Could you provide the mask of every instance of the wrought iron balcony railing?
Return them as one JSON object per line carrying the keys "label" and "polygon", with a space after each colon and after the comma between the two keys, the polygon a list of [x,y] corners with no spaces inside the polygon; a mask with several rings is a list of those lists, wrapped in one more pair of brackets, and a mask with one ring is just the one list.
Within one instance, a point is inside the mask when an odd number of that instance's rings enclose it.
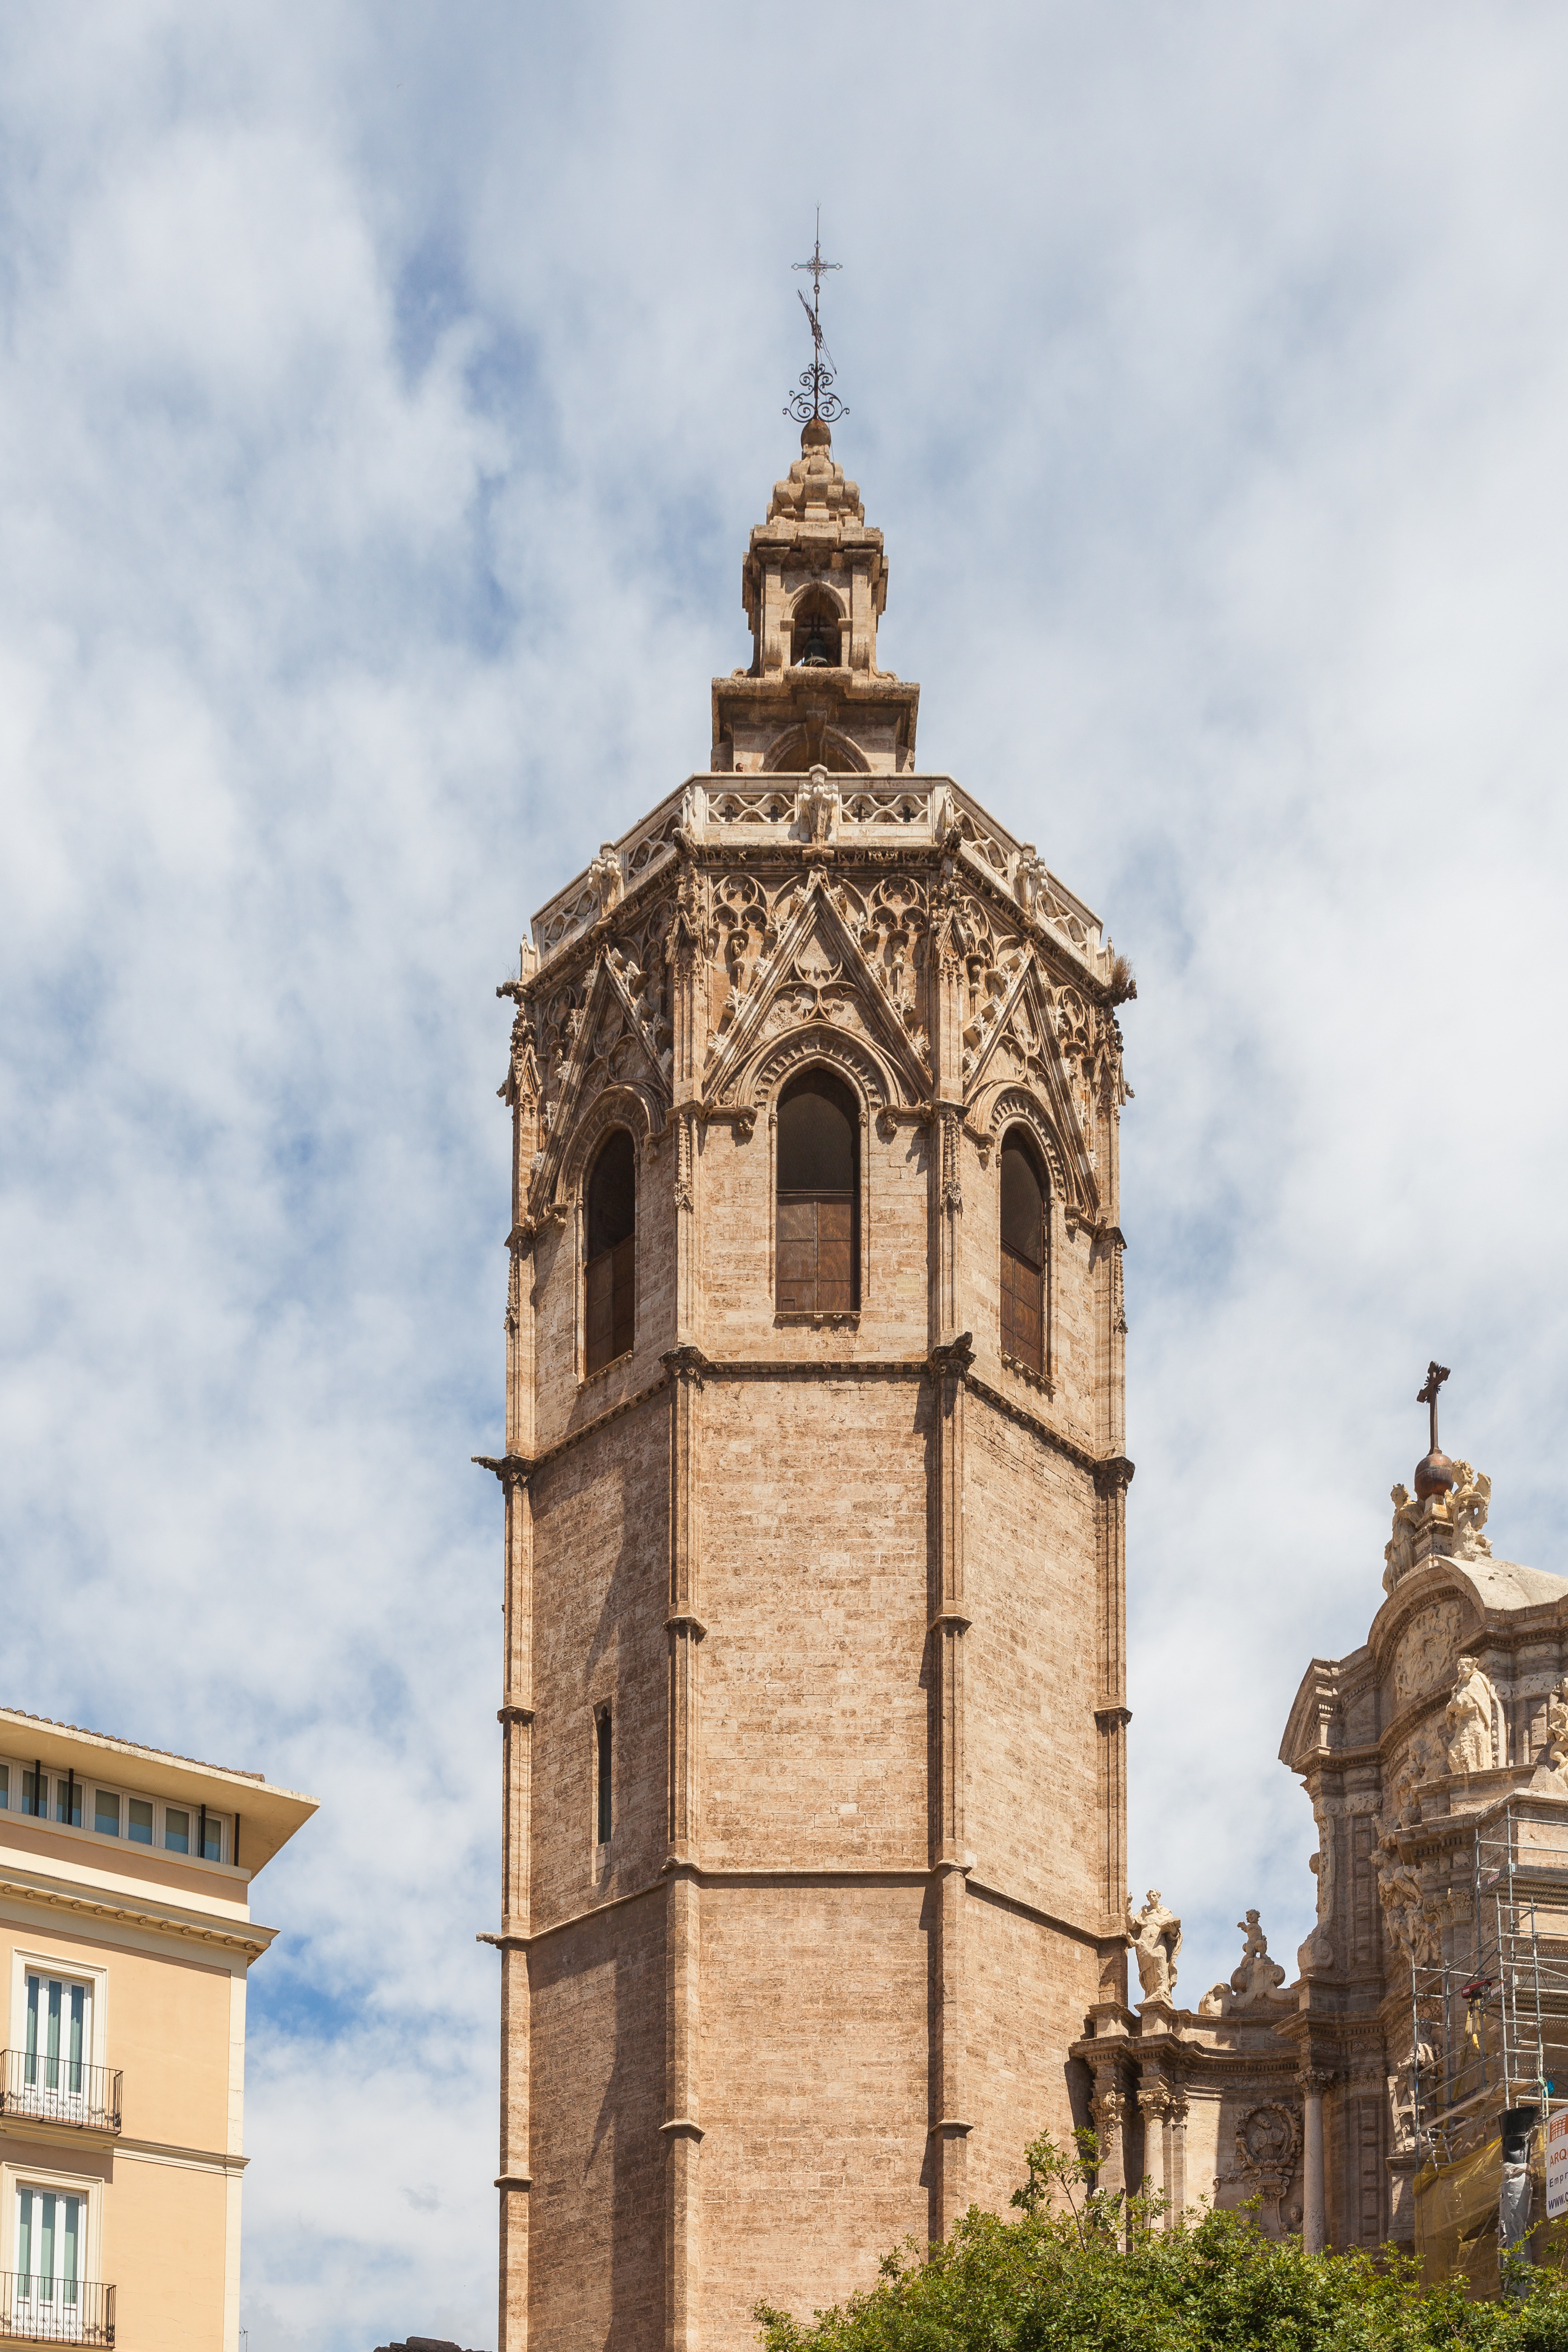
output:
{"label": "wrought iron balcony railing", "polygon": [[118,2134],[121,2129],[122,2073],[37,2052],[9,2050],[0,2053],[0,2113],[8,2120],[30,2120],[73,2126],[88,2130]]}
{"label": "wrought iron balcony railing", "polygon": [[115,2286],[37,2273],[0,2272],[0,2341],[112,2347],[115,2341]]}

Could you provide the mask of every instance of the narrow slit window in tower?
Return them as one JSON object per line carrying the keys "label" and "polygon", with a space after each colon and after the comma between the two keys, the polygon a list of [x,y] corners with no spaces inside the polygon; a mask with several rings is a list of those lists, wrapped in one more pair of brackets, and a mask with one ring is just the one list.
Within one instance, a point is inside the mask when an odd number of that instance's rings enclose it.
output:
{"label": "narrow slit window in tower", "polygon": [[856,1103],[847,1086],[819,1067],[794,1080],[782,1097],[778,1114],[776,1228],[778,1312],[818,1314],[853,1312],[858,1306],[858,1119]]}
{"label": "narrow slit window in tower", "polygon": [[636,1278],[636,1177],[632,1137],[626,1129],[616,1129],[606,1138],[595,1160],[588,1186],[585,1281],[586,1371],[592,1373],[630,1350],[633,1343]]}
{"label": "narrow slit window in tower", "polygon": [[1046,1191],[1035,1148],[1020,1129],[1012,1129],[1004,1140],[1000,1167],[1001,1211],[1001,1341],[1003,1352],[1037,1371],[1044,1372],[1044,1278],[1046,1257]]}
{"label": "narrow slit window in tower", "polygon": [[596,1754],[596,1842],[602,1845],[609,1843],[612,1832],[612,1721],[610,1710],[606,1707],[598,1711],[595,1720]]}

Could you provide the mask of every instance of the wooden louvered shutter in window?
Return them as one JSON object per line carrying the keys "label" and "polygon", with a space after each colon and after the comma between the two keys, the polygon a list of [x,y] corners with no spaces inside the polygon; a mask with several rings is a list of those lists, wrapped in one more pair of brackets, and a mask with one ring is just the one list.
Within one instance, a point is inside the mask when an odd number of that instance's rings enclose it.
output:
{"label": "wooden louvered shutter in window", "polygon": [[1001,1158],[1001,1203],[1000,1332],[1002,1351],[1035,1371],[1044,1372],[1044,1276],[1046,1244],[1046,1193],[1032,1150],[1013,1133],[1005,1141]]}
{"label": "wooden louvered shutter in window", "polygon": [[794,1082],[781,1099],[779,1115],[776,1216],[776,1306],[779,1312],[819,1315],[853,1312],[858,1306],[858,1121],[856,1105],[847,1087],[826,1070],[811,1070]]}
{"label": "wooden louvered shutter in window", "polygon": [[636,1264],[636,1198],[635,1159],[631,1138],[626,1129],[615,1129],[605,1140],[595,1162],[588,1187],[584,1306],[585,1370],[590,1374],[632,1349],[635,1334]]}

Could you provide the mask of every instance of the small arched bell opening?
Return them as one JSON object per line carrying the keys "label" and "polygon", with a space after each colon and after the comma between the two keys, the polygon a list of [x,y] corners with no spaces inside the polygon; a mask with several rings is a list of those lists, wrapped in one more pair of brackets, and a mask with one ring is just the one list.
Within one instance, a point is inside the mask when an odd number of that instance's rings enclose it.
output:
{"label": "small arched bell opening", "polygon": [[1037,1148],[1026,1128],[1015,1127],[1005,1135],[1000,1157],[1001,1343],[1003,1352],[1037,1372],[1044,1373],[1045,1280],[1047,1255],[1047,1181]]}
{"label": "small arched bell opening", "polygon": [[841,641],[842,630],[841,616],[834,601],[826,592],[810,591],[802,599],[792,615],[792,665],[809,667],[835,667],[842,666]]}
{"label": "small arched bell opening", "polygon": [[625,1128],[616,1128],[605,1138],[594,1160],[587,1186],[585,1276],[585,1370],[591,1374],[632,1349],[634,1336],[636,1281],[636,1164],[632,1136]]}
{"label": "small arched bell opening", "polygon": [[855,1312],[859,1303],[858,1162],[859,1153],[859,1108],[850,1089],[827,1069],[814,1066],[792,1080],[780,1097],[777,1129],[776,1194],[776,1302],[778,1312],[821,1315]]}

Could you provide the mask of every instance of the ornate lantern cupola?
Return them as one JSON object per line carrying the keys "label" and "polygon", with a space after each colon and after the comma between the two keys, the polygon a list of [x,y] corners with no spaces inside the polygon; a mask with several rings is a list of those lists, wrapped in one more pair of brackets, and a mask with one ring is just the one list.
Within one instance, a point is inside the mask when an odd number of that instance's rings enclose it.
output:
{"label": "ornate lantern cupola", "polygon": [[[802,423],[801,457],[774,487],[764,523],[753,529],[742,572],[742,603],[754,640],[751,667],[712,683],[712,772],[803,773],[819,763],[834,772],[902,773],[914,770],[919,688],[877,667],[877,623],[886,604],[887,575],[881,531],[868,528],[858,487],[832,456],[830,420],[846,412],[834,393],[816,305],[806,305],[816,352],[787,412]],[[810,268],[818,297],[823,264],[819,246]]]}

